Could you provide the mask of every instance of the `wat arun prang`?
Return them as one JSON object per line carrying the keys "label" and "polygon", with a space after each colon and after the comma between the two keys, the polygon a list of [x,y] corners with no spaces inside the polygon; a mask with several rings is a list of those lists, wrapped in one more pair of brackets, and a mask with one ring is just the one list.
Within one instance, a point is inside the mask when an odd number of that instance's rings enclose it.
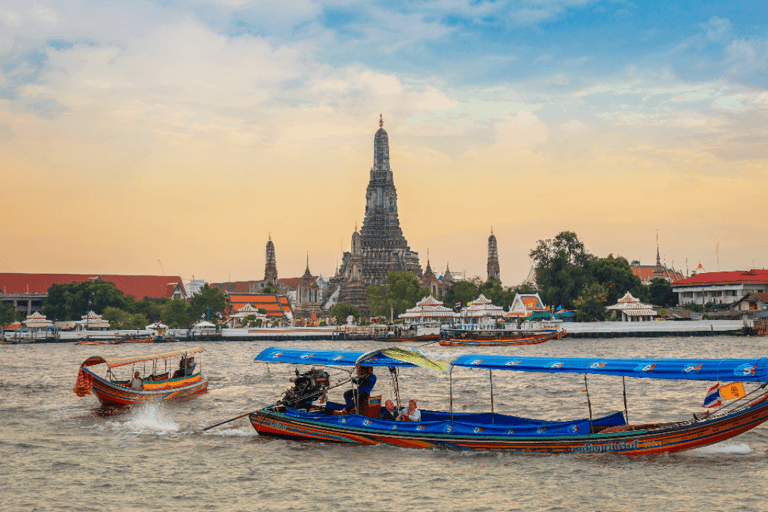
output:
{"label": "wat arun prang", "polygon": [[421,278],[422,272],[417,252],[411,251],[400,227],[397,205],[397,195],[389,160],[389,146],[387,133],[383,128],[383,120],[380,115],[379,128],[374,137],[374,160],[366,193],[366,201],[365,218],[361,229],[362,277],[365,283],[377,285],[384,284],[387,276],[390,272],[405,271],[413,273],[416,277]]}

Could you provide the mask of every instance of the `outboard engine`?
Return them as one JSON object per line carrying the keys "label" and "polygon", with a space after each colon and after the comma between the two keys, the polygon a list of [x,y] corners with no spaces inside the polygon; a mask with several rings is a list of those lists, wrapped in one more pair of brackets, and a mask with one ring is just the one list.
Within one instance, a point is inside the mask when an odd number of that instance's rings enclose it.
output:
{"label": "outboard engine", "polygon": [[299,373],[298,368],[296,371],[296,376],[289,379],[295,384],[286,391],[283,397],[278,403],[296,409],[302,409],[309,410],[313,401],[320,398],[328,388],[330,381],[330,375],[322,370],[313,368],[304,373]]}

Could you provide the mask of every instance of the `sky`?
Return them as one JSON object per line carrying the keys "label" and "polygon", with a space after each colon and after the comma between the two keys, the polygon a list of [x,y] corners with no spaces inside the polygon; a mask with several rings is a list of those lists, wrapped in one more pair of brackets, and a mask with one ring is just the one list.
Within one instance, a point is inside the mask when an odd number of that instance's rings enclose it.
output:
{"label": "sky", "polygon": [[330,277],[364,218],[365,196],[380,113],[387,129],[403,234],[424,265],[486,277],[487,241],[492,229],[497,238],[503,285],[522,283],[532,266],[529,254],[539,241],[573,230],[591,253],[655,264],[657,233],[662,261],[684,272],[702,264],[707,271],[768,268],[768,3],[731,1],[651,2],[610,0],[418,1],[255,2],[240,0],[93,1],[4,0],[0,6],[0,203],[3,226],[0,272],[162,274],[215,281],[263,279],[266,242],[274,240],[279,277],[300,277],[308,260],[311,273]]}

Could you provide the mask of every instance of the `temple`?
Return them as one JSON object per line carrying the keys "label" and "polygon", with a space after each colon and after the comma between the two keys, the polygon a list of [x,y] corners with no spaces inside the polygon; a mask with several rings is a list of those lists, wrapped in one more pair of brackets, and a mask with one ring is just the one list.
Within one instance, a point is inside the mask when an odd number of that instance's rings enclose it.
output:
{"label": "temple", "polygon": [[367,300],[367,289],[368,285],[363,280],[363,262],[360,235],[356,228],[352,236],[351,249],[346,264],[338,300],[338,302],[344,302],[349,303],[359,308],[362,314],[369,315],[369,310]]}
{"label": "temple", "polygon": [[266,246],[266,252],[264,282],[269,283],[276,286],[278,283],[278,276],[276,266],[275,249],[270,234],[269,240]]}
{"label": "temple", "polygon": [[498,252],[497,241],[492,228],[491,229],[491,234],[488,239],[488,257],[487,268],[488,280],[493,279],[498,283],[501,284],[499,259]]}
{"label": "temple", "polygon": [[417,252],[411,251],[400,227],[397,206],[397,195],[389,162],[389,146],[387,133],[383,128],[383,120],[380,115],[379,128],[374,137],[374,160],[366,193],[366,203],[365,216],[360,234],[362,261],[362,279],[366,284],[383,285],[389,272],[404,271],[413,273],[417,278],[421,278],[422,272]]}

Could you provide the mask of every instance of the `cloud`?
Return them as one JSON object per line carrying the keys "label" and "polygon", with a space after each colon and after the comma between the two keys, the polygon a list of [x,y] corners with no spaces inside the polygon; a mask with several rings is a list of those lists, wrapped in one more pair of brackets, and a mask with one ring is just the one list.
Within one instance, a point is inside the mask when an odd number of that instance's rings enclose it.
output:
{"label": "cloud", "polygon": [[727,62],[730,66],[730,73],[741,75],[761,70],[765,70],[768,66],[768,41],[753,39],[749,40],[745,39],[736,39],[726,48]]}
{"label": "cloud", "polygon": [[496,134],[495,139],[498,146],[514,148],[526,148],[531,146],[544,144],[548,140],[549,132],[547,125],[531,112],[522,111],[516,114],[509,114],[505,116],[503,120],[497,123],[494,128]]}
{"label": "cloud", "polygon": [[703,27],[705,29],[707,38],[714,41],[719,40],[730,31],[730,21],[727,19],[718,18],[717,16],[713,16]]}

